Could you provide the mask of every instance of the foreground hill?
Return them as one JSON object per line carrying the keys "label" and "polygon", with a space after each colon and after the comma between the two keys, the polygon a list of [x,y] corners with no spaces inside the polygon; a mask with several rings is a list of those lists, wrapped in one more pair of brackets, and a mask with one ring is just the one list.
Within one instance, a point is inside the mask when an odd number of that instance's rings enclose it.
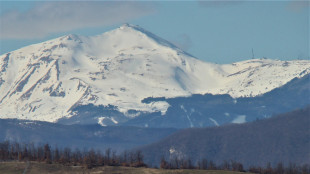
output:
{"label": "foreground hill", "polygon": [[155,142],[171,134],[177,130],[175,129],[138,128],[136,127],[103,127],[99,125],[64,125],[53,123],[37,121],[18,120],[4,119],[0,119],[0,142],[7,140],[13,142],[41,144],[48,143],[54,147],[56,146],[61,147],[69,147],[72,149],[78,148],[82,150],[84,148],[88,149],[90,148],[99,149],[103,151],[110,148],[119,152],[123,150]]}
{"label": "foreground hill", "polygon": [[208,128],[194,128],[182,130],[158,142],[142,148],[143,152],[148,163],[158,164],[163,155],[166,159],[181,158],[190,158],[194,161],[205,158],[220,163],[226,160],[233,160],[238,161],[248,167],[251,165],[264,166],[269,162],[274,165],[282,161],[286,166],[290,162],[301,164],[310,164],[310,107],[280,115],[269,119],[238,125],[229,125],[220,127]]}
{"label": "foreground hill", "polygon": [[176,47],[172,44],[137,26],[129,25],[124,25],[116,29],[97,36],[89,37],[69,35],[19,49],[0,56],[0,118],[12,118],[56,122],[60,119],[80,115],[75,107],[92,105],[97,106],[113,106],[122,114],[112,117],[107,114],[93,115],[92,123],[98,123],[102,125],[111,125],[125,122],[146,112],[150,113],[157,112],[164,114],[170,105],[166,102],[141,103],[143,99],[149,97],[165,97],[170,98],[184,96],[188,96],[192,94],[228,94],[234,97],[255,96],[263,94],[285,84],[293,79],[302,77],[310,72],[310,60],[303,60],[285,61],[262,59],[253,59],[226,65],[220,65],[201,61]]}

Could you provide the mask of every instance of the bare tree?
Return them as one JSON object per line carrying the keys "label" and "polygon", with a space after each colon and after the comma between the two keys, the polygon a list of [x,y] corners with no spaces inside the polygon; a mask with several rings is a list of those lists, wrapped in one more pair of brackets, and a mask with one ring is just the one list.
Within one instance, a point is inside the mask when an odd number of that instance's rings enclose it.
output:
{"label": "bare tree", "polygon": [[49,144],[45,144],[44,147],[44,158],[45,162],[49,164],[52,163],[51,156],[51,152]]}

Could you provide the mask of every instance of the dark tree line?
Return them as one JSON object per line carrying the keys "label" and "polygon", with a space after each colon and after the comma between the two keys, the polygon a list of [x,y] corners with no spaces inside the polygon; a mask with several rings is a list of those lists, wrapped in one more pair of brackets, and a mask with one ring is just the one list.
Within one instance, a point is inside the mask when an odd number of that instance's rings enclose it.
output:
{"label": "dark tree line", "polygon": [[[49,164],[59,164],[71,166],[83,166],[87,168],[91,168],[101,166],[116,166],[139,167],[147,167],[143,160],[144,158],[141,151],[126,151],[118,155],[116,152],[109,148],[102,152],[99,150],[92,149],[88,150],[84,149],[83,152],[79,149],[72,150],[71,148],[65,148],[61,149],[57,147],[53,148],[48,144],[41,145],[27,144],[22,144],[15,142],[4,141],[6,142],[0,142],[0,161],[32,161],[43,162]],[[224,170],[265,174],[310,174],[310,165],[305,165],[299,166],[291,162],[287,167],[280,163],[273,168],[269,162],[265,167],[252,166],[247,169],[243,168],[243,164],[235,161],[224,161],[222,164],[218,165],[211,160],[203,159],[198,161],[194,164],[190,158],[182,159],[176,157],[172,158],[168,161],[163,157],[160,164],[160,168],[165,169],[189,169],[212,170]]]}
{"label": "dark tree line", "polygon": [[181,158],[182,159],[175,157],[169,160],[168,162],[163,156],[160,164],[160,168],[165,169],[190,169],[211,170],[226,170],[230,171],[247,172],[262,174],[310,174],[310,165],[306,164],[301,166],[299,166],[291,162],[288,166],[285,166],[281,163],[279,163],[274,167],[273,168],[269,162],[265,167],[260,167],[254,166],[250,167],[247,169],[244,168],[243,164],[232,160],[230,161],[225,161],[218,165],[214,162],[211,160],[204,159],[200,160],[195,164],[194,165],[190,158],[185,159]]}
{"label": "dark tree line", "polygon": [[104,153],[99,150],[95,151],[94,149],[86,150],[86,149],[82,151],[79,149],[72,150],[71,148],[66,148],[60,149],[56,147],[52,149],[49,144],[42,145],[26,144],[22,144],[15,142],[7,141],[0,143],[0,161],[31,161],[44,162],[49,164],[54,163],[65,165],[83,166],[89,168],[100,166],[115,166],[146,167],[146,165],[143,161],[143,155],[141,151],[134,151],[136,152],[129,151],[125,151],[120,155],[111,149],[110,148],[106,149]]}

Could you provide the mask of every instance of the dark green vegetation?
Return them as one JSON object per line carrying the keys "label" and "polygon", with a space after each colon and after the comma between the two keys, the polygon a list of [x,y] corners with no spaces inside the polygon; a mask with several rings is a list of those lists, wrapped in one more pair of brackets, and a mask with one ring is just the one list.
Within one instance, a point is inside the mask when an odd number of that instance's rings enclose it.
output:
{"label": "dark green vegetation", "polygon": [[240,162],[246,167],[250,167],[251,165],[264,166],[269,162],[274,166],[281,161],[286,166],[292,162],[298,165],[310,164],[310,107],[280,115],[269,119],[261,120],[250,123],[239,125],[229,125],[220,127],[206,128],[196,128],[181,130],[156,143],[141,148],[147,163],[159,164],[163,156],[168,161],[175,159],[191,159],[193,163],[204,158],[212,160],[216,163],[220,163],[225,160],[232,160]]}

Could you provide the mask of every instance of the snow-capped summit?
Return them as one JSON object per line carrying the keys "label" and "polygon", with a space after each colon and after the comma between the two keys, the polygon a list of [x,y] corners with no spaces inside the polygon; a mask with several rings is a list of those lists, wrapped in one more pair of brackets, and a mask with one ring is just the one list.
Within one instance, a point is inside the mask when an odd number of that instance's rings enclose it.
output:
{"label": "snow-capped summit", "polygon": [[76,106],[89,104],[100,105],[116,105],[120,111],[124,113],[131,109],[149,112],[160,111],[164,113],[169,105],[164,102],[157,102],[149,104],[141,103],[141,100],[147,97],[168,97],[185,96],[197,93],[228,94],[234,97],[259,95],[283,85],[295,77],[301,77],[310,72],[310,61],[306,60],[283,61],[264,59],[249,60],[232,64],[222,65],[204,62],[191,56],[167,41],[137,26],[126,24],[116,29],[96,36],[89,37],[74,35],[65,36],[41,43],[28,46],[5,54],[0,57],[0,118],[14,118],[49,121],[54,122],[61,118],[74,115],[71,109]]}

